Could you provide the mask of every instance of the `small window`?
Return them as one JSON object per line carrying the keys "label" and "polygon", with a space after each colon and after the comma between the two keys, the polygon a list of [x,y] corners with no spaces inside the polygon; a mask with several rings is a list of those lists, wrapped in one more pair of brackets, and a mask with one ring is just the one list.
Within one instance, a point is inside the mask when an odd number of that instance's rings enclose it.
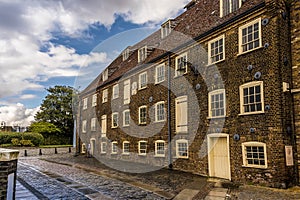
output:
{"label": "small window", "polygon": [[129,57],[130,52],[129,48],[128,48],[124,50],[122,54],[123,61],[127,60]]}
{"label": "small window", "polygon": [[112,113],[112,128],[117,128],[118,126],[118,113]]}
{"label": "small window", "polygon": [[145,141],[139,141],[138,144],[139,155],[146,155],[147,149],[147,142]]}
{"label": "small window", "polygon": [[233,12],[237,10],[241,7],[241,2],[242,4],[241,0],[220,0],[220,16],[222,17],[228,15],[228,14]]}
{"label": "small window", "polygon": [[102,74],[102,78],[103,82],[107,80],[108,78],[108,69],[105,69]]}
{"label": "small window", "polygon": [[85,133],[86,133],[87,122],[88,121],[84,120],[82,122],[82,132]]}
{"label": "small window", "polygon": [[89,99],[85,98],[83,100],[83,110],[87,109],[87,100]]}
{"label": "small window", "polygon": [[172,30],[171,23],[173,21],[169,20],[168,21],[161,25],[161,37],[162,39],[166,37],[170,34]]}
{"label": "small window", "polygon": [[96,131],[96,122],[97,118],[92,118],[91,121],[91,131]]}
{"label": "small window", "polygon": [[145,60],[147,56],[147,46],[145,46],[141,48],[138,50],[138,62],[141,62]]}
{"label": "small window", "polygon": [[101,118],[101,135],[102,137],[106,137],[107,127],[107,116],[106,115],[102,115]]}
{"label": "small window", "polygon": [[111,154],[117,154],[118,152],[117,142],[115,141],[110,144],[112,144],[111,149]]}
{"label": "small window", "polygon": [[86,144],[84,143],[82,143],[81,149],[81,153],[84,154],[86,153]]}
{"label": "small window", "polygon": [[97,105],[97,94],[94,94],[92,97],[92,105],[93,107]]}
{"label": "small window", "polygon": [[129,104],[130,102],[130,80],[126,80],[125,82],[124,80],[124,104]]}
{"label": "small window", "polygon": [[104,154],[107,152],[107,143],[105,142],[101,142],[101,153]]}
{"label": "small window", "polygon": [[158,122],[165,121],[165,114],[164,101],[162,101],[155,104],[155,121]]}
{"label": "small window", "polygon": [[243,166],[248,167],[263,168],[267,168],[267,160],[266,145],[265,143],[257,142],[244,142],[246,143],[242,143],[243,162]]}
{"label": "small window", "polygon": [[123,126],[129,126],[130,124],[130,111],[129,110],[125,110],[124,112],[123,110]]}
{"label": "small window", "polygon": [[155,83],[157,83],[155,84],[163,82],[165,79],[165,66],[166,65],[162,64],[156,67]]}
{"label": "small window", "polygon": [[258,19],[253,21],[239,28],[239,52],[240,54],[262,47],[261,30],[261,20],[260,18]]}
{"label": "small window", "polygon": [[213,64],[224,60],[225,58],[225,46],[224,35],[221,36],[213,40],[208,43],[208,64]]}
{"label": "small window", "polygon": [[113,86],[113,94],[112,99],[117,99],[119,96],[119,85],[117,84]]}
{"label": "small window", "polygon": [[256,81],[254,82],[247,83],[245,84],[240,86],[240,106],[241,114],[250,114],[263,113],[264,111],[263,83],[262,81]]}
{"label": "small window", "polygon": [[209,117],[211,118],[218,117],[222,117],[226,115],[225,98],[225,90],[223,89],[219,89],[221,90],[216,90],[209,93]]}
{"label": "small window", "polygon": [[147,106],[143,106],[139,107],[139,124],[146,124],[147,122]]}
{"label": "small window", "polygon": [[176,128],[176,132],[179,133],[187,133],[188,131],[188,105],[187,96],[182,96],[175,99],[175,114]]}
{"label": "small window", "polygon": [[157,140],[156,142],[155,140],[155,156],[158,157],[165,157],[165,141],[161,140]]}
{"label": "small window", "polygon": [[183,53],[185,54],[182,54],[176,57],[175,62],[176,60],[175,67],[176,67],[175,76],[179,76],[184,74],[187,73],[188,62],[187,61],[187,53]]}
{"label": "small window", "polygon": [[128,141],[124,141],[123,144],[123,154],[127,154],[127,156],[130,152],[130,143]]}
{"label": "small window", "polygon": [[147,72],[143,72],[145,73],[141,73],[139,76],[139,89],[143,89],[147,87]]}
{"label": "small window", "polygon": [[108,89],[104,89],[106,90],[103,90],[102,95],[102,103],[104,103],[108,101]]}
{"label": "small window", "polygon": [[188,158],[188,141],[184,139],[179,139],[181,140],[177,140],[176,143],[176,154],[177,158]]}

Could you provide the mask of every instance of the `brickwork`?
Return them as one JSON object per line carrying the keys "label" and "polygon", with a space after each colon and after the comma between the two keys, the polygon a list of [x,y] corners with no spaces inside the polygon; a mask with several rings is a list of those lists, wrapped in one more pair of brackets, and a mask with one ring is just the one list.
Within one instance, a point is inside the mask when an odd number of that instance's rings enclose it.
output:
{"label": "brickwork", "polygon": [[[0,164],[0,199],[6,199],[7,195],[7,187],[8,175],[12,173],[16,173],[17,167],[17,160],[14,160],[10,161],[1,161]],[[15,174],[14,186],[15,186],[16,180],[16,176]],[[14,192],[15,194],[15,190],[14,188]],[[14,194],[13,195],[14,197]]]}

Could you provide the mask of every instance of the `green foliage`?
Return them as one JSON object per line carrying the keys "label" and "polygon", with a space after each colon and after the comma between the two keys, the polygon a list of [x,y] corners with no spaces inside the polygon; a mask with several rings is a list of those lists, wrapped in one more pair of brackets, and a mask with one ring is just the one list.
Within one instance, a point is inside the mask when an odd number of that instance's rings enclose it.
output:
{"label": "green foliage", "polygon": [[69,144],[70,142],[69,140],[71,139],[68,137],[64,137],[55,135],[51,135],[46,137],[45,136],[44,144],[49,145],[62,145]]}
{"label": "green foliage", "polygon": [[21,144],[20,145],[20,140],[17,138],[13,138],[11,141],[12,145],[15,146],[20,146]]}
{"label": "green foliage", "polygon": [[59,135],[61,133],[60,129],[57,128],[54,124],[47,122],[34,122],[29,126],[29,130],[30,132],[34,132],[42,134],[45,138],[46,137],[50,135]]}
{"label": "green foliage", "polygon": [[25,132],[26,133],[12,132],[0,132],[0,144],[11,144],[14,146],[26,145],[33,146],[38,146],[44,143],[44,138],[41,134],[37,133]]}
{"label": "green foliage", "polygon": [[44,144],[44,139],[43,135],[42,135],[39,133],[30,132],[27,132],[23,133],[23,139],[26,140],[30,140],[34,146],[40,146],[38,145]]}

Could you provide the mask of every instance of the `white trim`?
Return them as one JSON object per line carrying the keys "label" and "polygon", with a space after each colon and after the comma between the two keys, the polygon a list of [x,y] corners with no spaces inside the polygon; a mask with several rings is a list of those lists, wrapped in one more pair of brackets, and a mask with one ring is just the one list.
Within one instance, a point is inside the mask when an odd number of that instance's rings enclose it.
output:
{"label": "white trim", "polygon": [[[166,121],[166,115],[165,102],[164,101],[160,101],[156,103],[155,106],[155,122],[162,122]],[[163,104],[164,118],[163,120],[158,120],[158,111],[157,106],[160,105]]]}
{"label": "white trim", "polygon": [[[107,152],[107,142],[101,142],[101,154],[106,154]],[[105,145],[105,149],[104,147]]]}
{"label": "white trim", "polygon": [[[208,117],[211,118],[216,118],[225,117],[226,115],[226,94],[225,89],[219,89],[217,90],[216,90],[209,92],[208,97]],[[223,103],[224,115],[212,116],[211,103],[211,98],[213,95],[217,95],[218,94],[223,94],[223,101],[224,101]]]}
{"label": "white trim", "polygon": [[[118,142],[117,141],[113,141],[111,144],[111,154],[117,154],[118,153],[118,149],[117,146]],[[116,145],[116,151],[112,151],[114,150],[114,145]]]}
{"label": "white trim", "polygon": [[97,95],[98,97],[97,93],[95,94],[93,94],[92,99],[92,107],[95,107],[97,104]]}
{"label": "white trim", "polygon": [[[156,140],[155,143],[155,157],[165,157],[166,142],[163,140]],[[157,146],[158,148],[157,144],[159,143],[163,143],[164,145],[164,154],[160,154],[156,153],[158,152]]]}
{"label": "white trim", "polygon": [[83,120],[82,123],[82,133],[86,133],[87,129],[86,131],[87,125],[87,120]]}
{"label": "white trim", "polygon": [[[178,139],[180,140],[176,140],[176,157],[179,158],[188,158],[189,156],[189,147],[188,140],[184,139]],[[188,154],[186,156],[182,156],[180,155],[178,150],[179,146],[179,143],[185,143],[186,145],[187,150],[186,154]]]}
{"label": "white trim", "polygon": [[102,91],[102,103],[104,103],[108,101],[108,89],[106,89]]}
{"label": "white trim", "polygon": [[87,108],[87,104],[88,98],[84,98],[83,101],[83,110],[86,110]]}
{"label": "white trim", "polygon": [[[122,154],[127,155],[131,154],[130,153],[130,142],[128,141],[123,141],[122,148]],[[124,149],[125,145],[123,144],[128,144],[129,146],[128,152],[124,152]]]}
{"label": "white trim", "polygon": [[[147,106],[145,105],[141,106],[140,105],[138,112],[139,125],[140,124],[146,124],[147,122]],[[146,121],[145,122],[141,122],[141,115],[140,117],[141,112],[140,112],[142,108],[146,108],[146,118],[145,116],[146,120],[145,118]]]}
{"label": "white trim", "polygon": [[[258,142],[245,142],[243,143],[242,144],[242,151],[243,163],[243,167],[262,168],[264,169],[268,168],[267,161],[267,156],[266,143]],[[264,155],[265,165],[259,165],[251,164],[247,164],[247,152],[245,148],[248,146],[254,146],[263,147],[264,149]]]}
{"label": "white trim", "polygon": [[[113,114],[112,112],[111,119],[111,128],[117,128],[119,125],[119,116],[118,112],[114,112]],[[114,116],[118,117],[116,119],[116,125],[114,125]]]}
{"label": "white trim", "polygon": [[[127,127],[130,126],[130,110],[128,109],[126,110],[124,110],[123,113],[123,127]],[[126,122],[125,117],[125,113],[128,112],[129,114],[129,124],[125,124],[125,120]]]}
{"label": "white trim", "polygon": [[[220,0],[220,17],[223,17],[227,15],[223,15],[223,1],[225,0]],[[230,2],[231,6],[230,4],[230,9],[228,14],[233,12],[237,10],[232,10],[232,0]],[[240,8],[242,4],[242,0],[239,0],[239,8]]]}
{"label": "white trim", "polygon": [[119,84],[115,84],[112,89],[112,98],[113,100],[118,98],[119,96]]}
{"label": "white trim", "polygon": [[91,118],[91,131],[96,131],[96,122],[97,118]]}
{"label": "white trim", "polygon": [[186,51],[185,53],[183,53],[179,55],[176,57],[175,58],[175,77],[177,77],[182,75],[187,74],[188,69],[187,64],[188,63],[183,64],[185,65],[185,72],[182,74],[181,75],[178,71],[178,59],[183,58],[181,57],[186,57],[185,60],[185,62],[188,62],[188,56]]}
{"label": "white trim", "polygon": [[[143,140],[141,141],[139,141],[138,144],[138,155],[143,155],[144,157],[147,153],[147,141]],[[146,147],[145,149],[141,149],[141,143],[145,143]],[[146,152],[141,152],[141,150],[145,151]]]}
{"label": "white trim", "polygon": [[[138,88],[139,90],[147,88],[148,80],[147,72],[143,72],[139,74],[139,83]],[[145,81],[143,86],[142,84],[142,77],[145,76]]]}
{"label": "white trim", "polygon": [[[165,68],[165,64],[163,63],[155,67],[155,84],[157,84],[165,81],[165,71],[166,73]],[[157,80],[158,78],[158,72],[160,68],[163,68],[163,77],[162,75],[163,79],[164,80],[159,81]]]}
{"label": "white trim", "polygon": [[[215,64],[225,60],[225,36],[224,34],[208,42],[208,65]],[[223,46],[222,50],[223,58],[217,61],[213,62],[212,61],[211,48],[211,44],[217,41],[221,40],[222,39],[223,41]],[[213,55],[214,57],[216,56],[214,55]],[[219,49],[219,46],[218,47]]]}

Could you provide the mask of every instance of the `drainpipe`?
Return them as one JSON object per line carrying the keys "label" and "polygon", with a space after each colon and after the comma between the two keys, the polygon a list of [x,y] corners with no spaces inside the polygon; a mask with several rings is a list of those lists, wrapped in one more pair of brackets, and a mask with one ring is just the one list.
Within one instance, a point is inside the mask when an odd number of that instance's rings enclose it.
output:
{"label": "drainpipe", "polygon": [[171,109],[171,62],[170,53],[168,56],[168,109],[168,128],[168,156],[169,160],[168,161],[168,168],[171,169],[173,168],[172,161],[172,142],[171,125],[171,113],[170,115]]}

